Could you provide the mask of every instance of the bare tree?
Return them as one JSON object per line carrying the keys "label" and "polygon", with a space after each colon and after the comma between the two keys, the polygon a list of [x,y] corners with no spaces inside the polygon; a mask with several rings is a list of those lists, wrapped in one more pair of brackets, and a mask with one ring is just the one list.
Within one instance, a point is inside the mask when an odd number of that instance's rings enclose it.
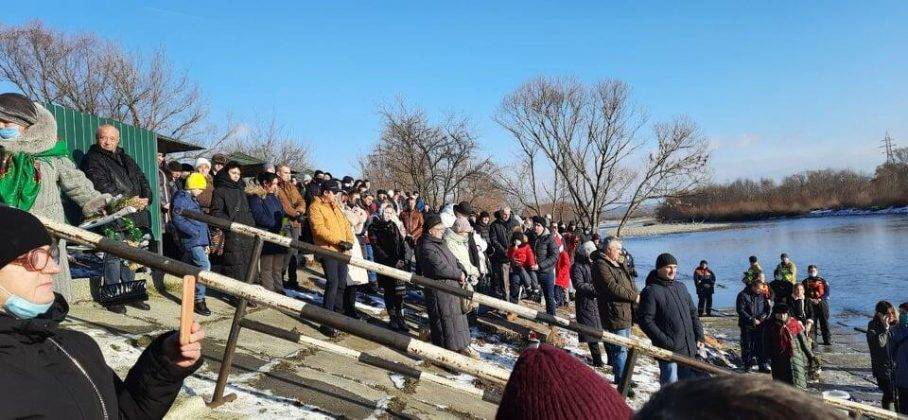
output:
{"label": "bare tree", "polygon": [[309,148],[300,139],[296,137],[273,117],[250,126],[245,124],[232,123],[228,120],[227,128],[221,136],[217,137],[210,150],[224,153],[241,152],[258,159],[274,164],[286,164],[295,170],[301,171],[311,169]]}
{"label": "bare tree", "polygon": [[620,236],[623,227],[640,205],[648,200],[672,198],[690,193],[693,188],[699,185],[708,178],[709,173],[706,169],[710,156],[707,143],[696,123],[686,117],[680,117],[670,122],[655,124],[654,131],[658,147],[648,155],[647,164],[630,196],[627,208],[617,228],[616,235]]}
{"label": "bare tree", "polygon": [[26,95],[38,101],[55,103],[87,113],[111,118],[176,138],[193,138],[201,133],[207,112],[197,85],[171,67],[161,50],[148,57],[126,54],[119,46],[92,33],[67,34],[47,28],[38,20],[19,26],[0,26],[0,79],[10,82]]}
{"label": "bare tree", "polygon": [[474,131],[466,118],[449,117],[440,124],[432,124],[423,110],[408,107],[402,99],[393,106],[386,106],[380,109],[384,126],[379,141],[371,151],[359,159],[363,176],[380,185],[418,191],[424,196],[428,204],[435,206],[467,196],[466,185],[475,185],[472,181],[482,178],[489,179],[489,174],[498,171],[490,157],[480,156]]}

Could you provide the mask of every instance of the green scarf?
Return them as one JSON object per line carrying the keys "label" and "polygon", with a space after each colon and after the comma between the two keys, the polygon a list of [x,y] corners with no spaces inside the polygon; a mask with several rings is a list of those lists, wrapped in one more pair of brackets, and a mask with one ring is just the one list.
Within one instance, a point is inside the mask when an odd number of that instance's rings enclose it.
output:
{"label": "green scarf", "polygon": [[49,161],[50,157],[69,157],[69,150],[65,141],[58,141],[51,149],[35,154],[20,152],[13,154],[6,172],[0,175],[0,201],[8,205],[28,212],[32,208],[40,190],[40,181],[35,166],[36,160]]}

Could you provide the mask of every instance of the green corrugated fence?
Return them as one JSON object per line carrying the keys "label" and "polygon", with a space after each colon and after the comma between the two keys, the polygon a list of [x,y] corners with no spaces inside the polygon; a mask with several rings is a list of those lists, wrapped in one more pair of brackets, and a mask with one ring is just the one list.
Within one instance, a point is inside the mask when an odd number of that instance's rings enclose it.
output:
{"label": "green corrugated fence", "polygon": [[[120,130],[120,145],[130,156],[134,158],[148,180],[152,196],[149,206],[151,213],[151,221],[153,236],[159,242],[161,238],[161,213],[155,210],[160,208],[158,185],[158,177],[156,157],[157,151],[157,135],[153,132],[110,119],[82,113],[72,109],[52,104],[44,104],[55,117],[58,125],[58,134],[59,138],[66,141],[71,151],[73,160],[78,167],[83,156],[96,141],[95,134],[97,127],[103,124],[112,124]],[[68,218],[73,219],[78,217],[74,212],[67,212]],[[70,220],[72,224],[79,220]]]}

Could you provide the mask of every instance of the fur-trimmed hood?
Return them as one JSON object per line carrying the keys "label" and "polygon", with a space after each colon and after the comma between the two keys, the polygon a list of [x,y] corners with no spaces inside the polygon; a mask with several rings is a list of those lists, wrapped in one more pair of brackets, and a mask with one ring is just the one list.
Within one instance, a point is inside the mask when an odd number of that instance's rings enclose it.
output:
{"label": "fur-trimmed hood", "polygon": [[248,186],[244,190],[247,195],[256,195],[262,198],[264,198],[267,194],[266,190],[262,187],[258,185],[253,184]]}
{"label": "fur-trimmed hood", "polygon": [[51,112],[38,102],[34,103],[37,113],[37,122],[26,129],[22,137],[16,140],[2,140],[0,143],[9,153],[22,152],[31,154],[43,152],[52,148],[58,142],[57,129],[57,123]]}

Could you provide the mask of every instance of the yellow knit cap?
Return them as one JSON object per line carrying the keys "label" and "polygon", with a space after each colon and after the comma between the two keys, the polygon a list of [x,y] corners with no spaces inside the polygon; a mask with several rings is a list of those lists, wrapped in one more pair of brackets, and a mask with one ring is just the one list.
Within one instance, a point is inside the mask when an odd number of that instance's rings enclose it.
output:
{"label": "yellow knit cap", "polygon": [[202,190],[206,189],[207,185],[206,179],[203,174],[197,173],[192,173],[186,180],[186,190],[197,189]]}

